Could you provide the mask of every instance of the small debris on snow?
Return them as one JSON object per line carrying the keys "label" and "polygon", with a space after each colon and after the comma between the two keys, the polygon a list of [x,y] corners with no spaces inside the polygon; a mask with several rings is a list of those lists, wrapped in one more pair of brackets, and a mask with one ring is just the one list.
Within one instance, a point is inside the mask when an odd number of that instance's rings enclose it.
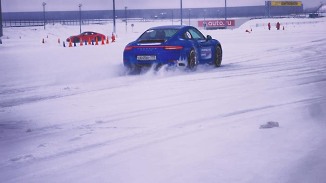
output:
{"label": "small debris on snow", "polygon": [[41,144],[37,146],[39,147],[38,148],[46,147],[46,144]]}
{"label": "small debris on snow", "polygon": [[260,126],[260,129],[264,129],[268,128],[279,127],[279,123],[278,122],[270,121],[268,122],[267,123]]}
{"label": "small debris on snow", "polygon": [[101,120],[97,120],[98,121],[94,121],[96,122],[94,123],[101,124],[105,122]]}
{"label": "small debris on snow", "polygon": [[27,133],[29,133],[33,131],[31,129],[27,129],[26,132]]}

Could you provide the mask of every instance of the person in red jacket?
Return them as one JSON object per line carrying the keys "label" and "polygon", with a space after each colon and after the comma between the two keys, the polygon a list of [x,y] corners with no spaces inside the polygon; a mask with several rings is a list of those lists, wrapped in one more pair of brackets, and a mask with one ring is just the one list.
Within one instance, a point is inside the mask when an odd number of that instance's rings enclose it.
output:
{"label": "person in red jacket", "polygon": [[278,21],[276,25],[277,30],[280,30],[280,23]]}
{"label": "person in red jacket", "polygon": [[269,21],[268,26],[269,31],[271,29],[271,25]]}

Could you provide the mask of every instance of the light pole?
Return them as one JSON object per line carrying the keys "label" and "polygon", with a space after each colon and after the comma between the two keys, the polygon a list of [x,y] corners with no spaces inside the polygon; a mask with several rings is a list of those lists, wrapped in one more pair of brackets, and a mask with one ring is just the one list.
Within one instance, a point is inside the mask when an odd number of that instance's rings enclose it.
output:
{"label": "light pole", "polygon": [[206,20],[206,11],[208,10],[204,9],[204,23]]}
{"label": "light pole", "polygon": [[125,6],[125,19],[126,29],[126,33],[127,31],[127,6]]}
{"label": "light pole", "polygon": [[1,36],[2,37],[3,36],[3,32],[2,21],[2,11],[1,4],[1,0],[0,1],[0,44],[2,44]]}
{"label": "light pole", "polygon": [[80,27],[80,34],[82,32],[81,29],[82,22],[81,11],[82,4],[79,4],[79,13]]}
{"label": "light pole", "polygon": [[225,29],[227,29],[227,0],[225,0]]}
{"label": "light pole", "polygon": [[183,13],[182,0],[180,0],[180,11],[181,21],[181,25],[183,25]]}
{"label": "light pole", "polygon": [[174,23],[174,19],[173,21],[174,17],[174,13],[172,8],[171,12],[172,14],[172,26]]}
{"label": "light pole", "polygon": [[189,27],[190,25],[190,14],[191,10],[190,8],[188,12],[189,14]]}
{"label": "light pole", "polygon": [[116,17],[115,12],[116,14],[115,9],[115,0],[113,0],[113,32],[116,33]]}
{"label": "light pole", "polygon": [[44,23],[43,21],[44,25],[44,31],[46,29],[45,24],[46,26],[46,20],[45,13],[45,9],[46,3],[44,2],[42,3],[43,9],[43,19]]}

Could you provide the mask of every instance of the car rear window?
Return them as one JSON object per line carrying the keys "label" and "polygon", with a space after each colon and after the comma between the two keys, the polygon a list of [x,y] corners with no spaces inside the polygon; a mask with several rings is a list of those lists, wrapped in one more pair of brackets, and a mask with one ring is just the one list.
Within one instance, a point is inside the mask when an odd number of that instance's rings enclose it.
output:
{"label": "car rear window", "polygon": [[149,29],[142,34],[138,40],[140,42],[163,42],[170,38],[177,33],[178,29]]}

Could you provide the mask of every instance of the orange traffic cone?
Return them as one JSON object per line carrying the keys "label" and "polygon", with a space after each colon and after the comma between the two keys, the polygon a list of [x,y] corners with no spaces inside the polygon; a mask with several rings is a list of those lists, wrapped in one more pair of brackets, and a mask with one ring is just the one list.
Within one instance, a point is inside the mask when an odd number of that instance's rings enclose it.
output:
{"label": "orange traffic cone", "polygon": [[98,38],[96,36],[95,41],[96,42],[95,45],[98,45]]}
{"label": "orange traffic cone", "polygon": [[70,38],[69,43],[69,47],[72,47],[72,40]]}
{"label": "orange traffic cone", "polygon": [[91,45],[91,41],[90,36],[88,40],[88,45]]}
{"label": "orange traffic cone", "polygon": [[110,42],[115,42],[115,36],[112,32],[112,38],[111,36],[112,41]]}
{"label": "orange traffic cone", "polygon": [[81,37],[80,40],[80,46],[83,46],[83,41]]}
{"label": "orange traffic cone", "polygon": [[107,35],[106,44],[109,44],[109,37]]}
{"label": "orange traffic cone", "polygon": [[105,45],[104,39],[106,39],[102,37],[101,40],[101,45]]}

